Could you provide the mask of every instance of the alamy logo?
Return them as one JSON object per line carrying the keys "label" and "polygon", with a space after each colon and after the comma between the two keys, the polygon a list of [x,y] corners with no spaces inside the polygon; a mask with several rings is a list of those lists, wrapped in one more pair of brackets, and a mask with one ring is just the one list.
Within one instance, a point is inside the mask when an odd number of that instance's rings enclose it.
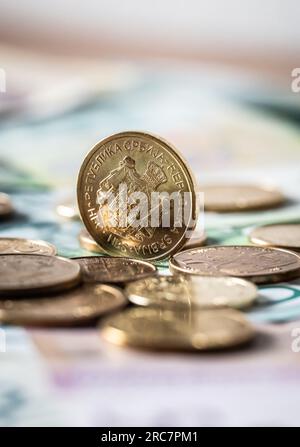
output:
{"label": "alamy logo", "polygon": [[6,74],[4,69],[0,68],[0,93],[5,93],[6,91]]}
{"label": "alamy logo", "polygon": [[6,351],[6,334],[4,329],[0,329],[0,353],[5,353]]}

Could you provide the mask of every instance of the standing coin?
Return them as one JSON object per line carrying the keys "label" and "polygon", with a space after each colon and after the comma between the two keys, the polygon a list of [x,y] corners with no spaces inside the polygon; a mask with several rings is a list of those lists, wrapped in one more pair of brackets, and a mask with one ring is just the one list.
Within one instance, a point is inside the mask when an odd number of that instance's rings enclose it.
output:
{"label": "standing coin", "polygon": [[140,308],[133,308],[106,319],[102,328],[102,335],[108,341],[115,344],[149,349],[168,350],[184,350],[188,351],[193,350],[213,350],[233,347],[247,342],[253,338],[254,334],[254,330],[250,324],[245,318],[241,312],[231,309],[204,310],[191,312],[189,321],[183,321],[180,316],[180,312],[174,312],[164,309],[145,307],[147,308],[138,307]]}
{"label": "standing coin", "polygon": [[205,277],[181,275],[173,276],[157,276],[148,278],[130,283],[126,288],[126,293],[130,301],[137,305],[146,306],[156,306],[173,308],[178,307],[197,307],[201,308],[222,307],[242,308],[249,307],[254,301],[257,296],[257,289],[255,285],[243,279],[230,277]]}
{"label": "standing coin", "polygon": [[56,248],[51,244],[47,242],[40,240],[33,240],[21,238],[0,238],[0,254],[28,254],[51,255],[56,255]]}
{"label": "standing coin", "polygon": [[86,229],[82,229],[80,232],[78,237],[81,247],[86,250],[96,253],[101,254],[105,254],[104,248],[100,247],[97,243],[88,232]]}
{"label": "standing coin", "polygon": [[54,295],[46,296],[42,298],[22,299],[14,300],[4,299],[0,300],[0,322],[8,323],[18,325],[23,325],[54,326],[70,324],[77,324],[101,316],[125,306],[127,301],[123,293],[117,288],[105,285],[83,285],[70,291]]}
{"label": "standing coin", "polygon": [[31,254],[12,254],[8,255],[4,254],[0,256],[0,295],[14,296],[19,295],[44,293],[65,290],[74,286],[80,282],[80,266],[76,262],[66,259],[52,256]]}
{"label": "standing coin", "polygon": [[126,258],[98,256],[94,256],[90,257],[72,258],[81,266],[81,273],[83,281],[90,283],[94,282],[105,283],[124,283],[147,277],[156,273],[156,267],[148,262]]}
{"label": "standing coin", "polygon": [[206,276],[232,276],[241,277],[252,281],[258,284],[279,282],[294,278],[300,277],[300,256],[295,253],[280,249],[249,246],[209,246],[177,253],[170,261],[170,268],[173,273],[179,273]]}
{"label": "standing coin", "polygon": [[274,246],[293,250],[300,251],[300,224],[273,224],[259,227],[253,230],[250,235],[250,241],[255,244],[265,246]]}
{"label": "standing coin", "polygon": [[79,173],[77,188],[78,201],[81,217],[88,231],[96,242],[110,255],[131,257],[148,260],[161,260],[180,250],[187,240],[187,231],[195,228],[197,215],[195,183],[191,172],[181,157],[171,145],[160,138],[143,132],[123,132],[100,141],[85,158]]}
{"label": "standing coin", "polygon": [[262,186],[250,185],[232,185],[225,184],[221,185],[210,185],[204,186],[200,185],[200,189],[204,194],[204,206],[206,211],[227,212],[233,212],[263,209],[267,209],[281,205],[285,200],[285,199],[281,192],[275,189]]}
{"label": "standing coin", "polygon": [[6,217],[13,213],[14,210],[10,199],[8,195],[3,193],[0,193],[0,218]]}

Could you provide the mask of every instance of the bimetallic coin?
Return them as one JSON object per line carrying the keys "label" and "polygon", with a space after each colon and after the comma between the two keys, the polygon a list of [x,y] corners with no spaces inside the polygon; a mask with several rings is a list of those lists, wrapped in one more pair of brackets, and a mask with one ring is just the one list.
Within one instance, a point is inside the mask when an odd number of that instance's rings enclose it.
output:
{"label": "bimetallic coin", "polygon": [[60,204],[56,206],[56,213],[61,217],[65,219],[72,220],[80,220],[80,217],[78,208],[75,201],[73,203],[71,200]]}
{"label": "bimetallic coin", "polygon": [[156,306],[172,308],[178,307],[182,308],[204,308],[221,307],[244,308],[251,306],[256,298],[258,293],[255,285],[250,282],[239,278],[225,277],[202,277],[182,275],[176,275],[172,276],[156,276],[133,282],[126,286],[125,292],[131,302],[138,305],[145,306]]}
{"label": "bimetallic coin", "polygon": [[82,229],[79,234],[78,238],[81,246],[84,249],[95,253],[102,254],[106,254],[105,250],[101,247],[96,242],[91,236],[86,229]]}
{"label": "bimetallic coin", "polygon": [[263,226],[257,228],[252,231],[249,237],[250,241],[255,244],[265,246],[272,246],[289,249],[291,250],[300,251],[300,224],[275,224],[271,225],[267,225]]}
{"label": "bimetallic coin", "polygon": [[3,218],[8,216],[13,213],[14,210],[10,199],[8,195],[3,193],[0,193],[0,219],[1,217]]}
{"label": "bimetallic coin", "polygon": [[56,248],[51,244],[47,242],[40,240],[33,240],[21,238],[0,238],[0,254],[28,254],[51,255],[56,255]]}
{"label": "bimetallic coin", "polygon": [[106,319],[102,327],[102,336],[108,341],[115,344],[148,349],[189,351],[194,350],[203,351],[229,348],[240,345],[249,341],[253,338],[254,334],[253,328],[241,312],[231,309],[204,310],[191,312],[189,320],[182,320],[181,313],[165,309],[145,307],[133,308]]}
{"label": "bimetallic coin", "polygon": [[83,281],[89,283],[93,282],[106,283],[123,283],[147,277],[156,273],[156,267],[148,262],[126,258],[98,256],[93,256],[89,257],[72,258],[81,266],[81,273]]}
{"label": "bimetallic coin", "polygon": [[2,254],[0,257],[0,295],[11,296],[30,294],[37,294],[64,290],[76,286],[80,281],[80,266],[76,262],[63,258],[45,255],[27,254]]}
{"label": "bimetallic coin", "polygon": [[[191,172],[182,158],[172,146],[160,138],[146,133],[132,131],[113,135],[99,142],[86,157],[80,170],[77,186],[77,196],[81,217],[90,235],[109,255],[122,256],[151,261],[163,259],[178,251],[186,243],[188,230],[193,230],[196,224],[197,214],[195,183]],[[180,218],[180,227],[177,223]]]}
{"label": "bimetallic coin", "polygon": [[46,296],[42,298],[34,298],[11,300],[13,299],[0,299],[0,322],[18,325],[43,326],[55,326],[71,324],[78,324],[101,316],[124,307],[128,303],[123,293],[117,288],[105,285],[90,285],[86,284],[64,293]]}
{"label": "bimetallic coin", "polygon": [[192,237],[188,239],[182,249],[183,250],[185,250],[200,247],[205,245],[207,241],[207,237],[205,234],[195,231],[192,236]]}
{"label": "bimetallic coin", "polygon": [[258,284],[279,282],[294,278],[300,277],[300,256],[287,250],[249,246],[210,246],[186,251],[178,253],[171,258],[169,263],[170,269],[173,273],[178,273],[205,276],[232,276],[244,278],[252,281]]}
{"label": "bimetallic coin", "polygon": [[233,212],[263,209],[267,209],[281,205],[285,200],[285,198],[280,191],[272,188],[261,186],[241,184],[242,185],[234,185],[224,184],[222,185],[200,185],[200,191],[204,193],[204,206],[206,211],[225,212]]}

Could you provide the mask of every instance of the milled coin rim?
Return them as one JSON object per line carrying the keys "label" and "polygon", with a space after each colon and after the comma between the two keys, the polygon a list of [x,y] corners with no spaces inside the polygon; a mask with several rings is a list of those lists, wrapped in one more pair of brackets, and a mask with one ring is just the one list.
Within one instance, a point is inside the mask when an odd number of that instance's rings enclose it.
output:
{"label": "milled coin rim", "polygon": [[178,273],[186,275],[203,276],[226,276],[230,277],[232,275],[226,275],[222,274],[218,275],[211,275],[203,273],[198,273],[194,271],[186,269],[177,265],[175,257],[184,253],[193,251],[198,250],[206,250],[210,248],[224,248],[228,247],[235,248],[247,248],[266,249],[274,251],[278,251],[287,253],[297,258],[299,262],[299,267],[296,267],[286,272],[268,273],[257,273],[254,275],[233,275],[235,277],[248,280],[253,282],[257,284],[262,284],[275,283],[288,280],[295,279],[300,277],[300,255],[294,251],[281,248],[273,247],[266,247],[251,245],[208,245],[210,246],[201,247],[187,250],[183,250],[177,253],[169,259],[169,267],[170,271],[174,274],[178,274]]}
{"label": "milled coin rim", "polygon": [[57,253],[57,248],[52,244],[46,241],[38,239],[31,239],[15,237],[0,237],[0,244],[2,240],[12,241],[16,241],[33,242],[33,243],[41,245],[50,249],[51,249],[51,253],[44,253],[46,254],[40,253],[31,252],[25,253],[27,252],[18,253],[13,251],[9,252],[1,252],[0,250],[0,255],[19,254],[25,255],[27,254],[34,255],[51,256],[55,256]]}
{"label": "milled coin rim", "polygon": [[[122,256],[112,256],[106,255],[104,256],[84,256],[74,257],[70,259],[76,261],[83,259],[117,259],[124,260],[139,264],[143,264],[146,267],[151,267],[151,272],[145,274],[138,279],[144,279],[154,275],[157,273],[157,269],[155,265],[147,261],[139,259],[131,258]],[[113,284],[128,283],[135,280],[136,279],[130,279],[133,277],[128,277],[128,279],[124,281],[125,280],[112,280],[108,281],[101,279],[101,284],[102,283],[105,284]],[[100,283],[100,282],[96,281],[91,281],[93,282],[86,281],[90,284],[95,283]],[[79,261],[77,265],[80,265]],[[83,282],[85,282],[84,279]]]}
{"label": "milled coin rim", "polygon": [[[199,213],[196,194],[198,187],[194,175],[189,165],[182,155],[172,144],[155,134],[143,131],[131,131],[123,131],[106,137],[96,143],[86,155],[80,168],[77,180],[77,200],[80,217],[90,235],[94,230],[90,224],[90,221],[84,216],[83,207],[83,201],[81,195],[81,190],[82,180],[86,167],[90,160],[98,150],[99,146],[103,145],[117,138],[122,138],[128,136],[134,136],[148,138],[152,138],[157,141],[158,144],[166,146],[172,155],[180,161],[184,167],[183,172],[189,187],[192,198],[192,206],[191,215],[185,231],[180,240],[169,251],[158,256],[139,258],[148,261],[156,261],[165,259],[171,256],[182,248],[188,238],[186,236],[187,232],[196,228]],[[105,251],[112,256],[118,256],[118,249],[113,250],[105,247]],[[102,246],[101,242],[95,239],[98,244]],[[191,227],[191,223],[194,218],[194,224]],[[131,255],[126,257],[131,257]]]}
{"label": "milled coin rim", "polygon": [[[30,286],[30,287],[2,289],[0,288],[0,297],[24,296],[28,294],[36,295],[37,294],[43,294],[68,290],[77,285],[81,283],[81,271],[79,266],[79,268],[76,275],[70,279],[66,281],[62,280],[58,283],[50,285],[41,286],[35,287]],[[18,253],[8,254],[4,253],[0,255],[0,261],[2,256],[21,256],[25,257],[27,256],[42,257],[51,258],[65,262],[74,265],[74,261],[71,259],[58,256],[45,255],[35,254],[26,254]],[[78,265],[75,263],[76,267]]]}
{"label": "milled coin rim", "polygon": [[[191,276],[207,278],[216,279],[233,280],[237,284],[245,285],[249,293],[246,302],[239,301],[235,306],[228,304],[219,305],[215,304],[207,305],[202,305],[196,301],[190,302],[189,304],[196,309],[210,310],[226,307],[234,309],[246,309],[252,306],[258,296],[258,287],[252,282],[243,278],[232,276],[216,276],[194,275]],[[143,279],[137,280],[130,283],[125,287],[125,293],[131,303],[144,307],[160,307],[169,309],[170,308],[185,308],[188,303],[164,300],[159,303],[152,300],[147,296],[147,289],[144,294],[135,293],[134,288],[138,283],[143,282],[146,278]],[[165,277],[157,275],[156,278]],[[182,277],[186,277],[189,275],[182,275]],[[172,278],[172,276],[167,276],[167,278]]]}
{"label": "milled coin rim", "polygon": [[300,224],[298,223],[277,223],[275,224],[268,224],[255,227],[250,233],[248,237],[250,242],[258,246],[269,248],[274,248],[285,249],[289,251],[300,251],[300,243],[299,241],[299,246],[295,246],[279,244],[274,242],[269,242],[258,236],[255,236],[255,232],[259,230],[259,229],[272,227],[281,226],[298,225],[300,229]]}

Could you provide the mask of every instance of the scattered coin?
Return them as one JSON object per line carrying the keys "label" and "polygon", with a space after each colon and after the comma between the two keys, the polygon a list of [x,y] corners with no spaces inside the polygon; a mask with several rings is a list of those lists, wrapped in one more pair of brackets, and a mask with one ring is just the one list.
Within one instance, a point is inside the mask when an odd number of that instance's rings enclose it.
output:
{"label": "scattered coin", "polygon": [[75,201],[73,203],[71,200],[60,204],[56,206],[56,211],[59,216],[65,219],[72,220],[79,220],[80,218],[79,211]]}
{"label": "scattered coin", "polygon": [[210,246],[191,250],[187,250],[176,254],[170,260],[170,270],[174,273],[179,273],[206,276],[230,276],[241,277],[252,281],[258,284],[279,282],[294,278],[300,277],[300,256],[290,251],[281,249],[250,246]]}
{"label": "scattered coin", "polygon": [[156,269],[154,265],[144,261],[127,258],[110,257],[100,256],[93,256],[87,257],[72,258],[80,265],[82,278],[84,282],[116,283],[123,283],[147,277],[156,273]]}
{"label": "scattered coin", "polygon": [[121,308],[127,304],[127,300],[121,291],[117,288],[105,285],[92,285],[86,284],[67,292],[43,297],[44,298],[20,299],[15,300],[9,299],[0,299],[0,322],[18,325],[43,326],[56,326],[70,324],[76,324],[99,317],[110,312]]}
{"label": "scattered coin", "polygon": [[80,244],[82,248],[91,252],[92,252],[100,254],[105,254],[105,250],[101,247],[97,243],[88,232],[86,229],[82,229],[80,232],[78,237],[79,239]]}
{"label": "scattered coin", "polygon": [[195,307],[203,308],[220,307],[245,308],[252,305],[257,296],[257,289],[255,285],[250,282],[239,278],[225,277],[205,277],[181,275],[173,276],[155,276],[133,282],[127,285],[125,292],[131,302],[138,305],[144,306],[179,307]]}
{"label": "scattered coin", "polygon": [[51,244],[47,242],[40,240],[33,240],[21,238],[6,238],[2,237],[4,238],[0,238],[0,254],[28,254],[51,255],[56,255],[56,248]]}
{"label": "scattered coin", "polygon": [[[155,136],[141,132],[123,132],[104,139],[97,144],[86,157],[80,170],[77,187],[77,194],[80,213],[87,230],[96,242],[110,255],[123,256],[154,261],[163,259],[178,251],[186,243],[186,231],[195,228],[197,213],[195,185],[191,171],[177,152],[170,144]],[[152,192],[176,194],[188,204],[187,195],[190,199],[190,206],[186,213],[183,225],[179,228],[175,224],[179,217],[174,206],[169,208],[171,212],[163,212],[162,206],[151,207]],[[137,225],[132,214],[134,210],[129,200],[123,201],[124,187],[129,195],[133,193],[142,193],[150,206],[151,211],[157,211],[157,226],[150,225],[150,216],[152,221],[152,213],[147,210],[143,216],[143,223],[147,218],[149,225]],[[122,212],[113,212],[114,208],[107,202],[113,202],[114,205],[122,203]],[[167,214],[170,219],[170,225],[164,226],[162,222]],[[109,201],[101,199],[115,194],[115,200]],[[122,185],[122,194],[119,190]]]}
{"label": "scattered coin", "polygon": [[10,296],[44,293],[65,290],[77,285],[80,281],[80,266],[76,262],[63,258],[45,255],[29,254],[2,254],[0,257],[0,295]]}
{"label": "scattered coin", "polygon": [[241,312],[231,309],[204,310],[191,312],[189,321],[183,321],[180,312],[174,312],[170,310],[146,307],[133,308],[106,319],[102,328],[102,335],[108,341],[115,344],[149,349],[166,350],[197,350],[202,351],[228,348],[240,345],[251,340],[254,335],[254,330]]}
{"label": "scattered coin", "polygon": [[200,186],[201,192],[204,192],[204,206],[206,211],[225,212],[234,212],[243,211],[272,208],[281,205],[285,200],[285,198],[279,190],[262,186],[248,185],[244,184],[238,185],[232,185],[224,184],[222,185],[212,185]]}
{"label": "scattered coin", "polygon": [[267,225],[259,227],[253,230],[250,235],[250,241],[255,244],[265,246],[274,246],[293,250],[298,251],[300,250],[300,224],[274,224],[272,225]]}
{"label": "scattered coin", "polygon": [[13,213],[14,209],[10,199],[8,195],[3,193],[0,193],[0,218],[2,218],[7,217]]}

